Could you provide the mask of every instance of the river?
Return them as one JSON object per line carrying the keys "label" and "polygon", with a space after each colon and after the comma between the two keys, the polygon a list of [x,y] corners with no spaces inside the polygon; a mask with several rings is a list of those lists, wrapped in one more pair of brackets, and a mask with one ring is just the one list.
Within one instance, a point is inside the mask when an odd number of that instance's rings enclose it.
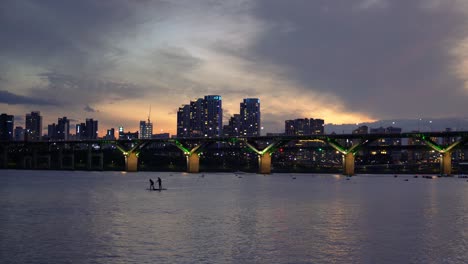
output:
{"label": "river", "polygon": [[[0,263],[393,263],[465,263],[468,259],[468,183],[466,179],[452,178],[423,179],[410,176],[376,175],[359,175],[349,179],[343,176],[328,174],[274,174],[270,175],[223,173],[188,174],[184,173],[154,172],[125,173],[120,172],[44,171],[0,170]],[[165,191],[148,191],[149,179],[161,178]]]}

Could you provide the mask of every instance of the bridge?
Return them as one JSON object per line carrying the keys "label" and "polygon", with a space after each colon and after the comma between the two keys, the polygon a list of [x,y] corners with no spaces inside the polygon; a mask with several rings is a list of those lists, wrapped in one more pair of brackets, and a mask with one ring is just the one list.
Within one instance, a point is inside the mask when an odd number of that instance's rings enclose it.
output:
{"label": "bridge", "polygon": [[[51,152],[58,153],[59,169],[75,169],[75,149],[87,150],[86,161],[87,169],[93,170],[93,159],[99,159],[99,166],[102,170],[104,152],[100,151],[103,147],[118,149],[125,159],[125,172],[138,172],[138,161],[141,151],[150,144],[157,144],[172,145],[182,152],[186,160],[186,171],[190,173],[199,173],[200,153],[209,146],[220,144],[245,148],[255,153],[258,158],[258,173],[265,174],[271,174],[271,157],[273,153],[293,142],[320,142],[340,153],[342,157],[343,175],[353,175],[355,171],[355,154],[359,151],[376,145],[381,139],[408,139],[417,140],[425,148],[438,152],[440,156],[440,174],[452,175],[452,152],[458,148],[464,148],[468,140],[468,131],[460,131],[458,132],[421,132],[386,134],[341,134],[290,136],[227,137],[180,138],[162,139],[108,140],[51,141],[0,141],[0,168],[8,168],[9,156],[13,153],[21,156],[23,167],[37,168],[38,159],[46,160],[50,168]],[[66,158],[70,161],[68,166],[63,165]],[[441,144],[439,139],[445,139],[446,144]],[[406,146],[393,146],[387,147],[398,148],[403,148]]]}

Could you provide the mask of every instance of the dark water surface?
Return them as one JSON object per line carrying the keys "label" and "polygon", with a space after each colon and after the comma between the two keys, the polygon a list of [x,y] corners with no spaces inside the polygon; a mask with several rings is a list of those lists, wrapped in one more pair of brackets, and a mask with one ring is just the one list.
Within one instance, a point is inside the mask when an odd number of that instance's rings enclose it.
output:
{"label": "dark water surface", "polygon": [[[337,175],[308,175],[276,174],[269,175],[221,173],[199,174],[143,172],[135,173],[106,172],[27,171],[0,170],[0,263],[468,263],[468,183],[466,179],[450,178],[427,179],[387,175],[360,175],[349,180]],[[160,192],[148,191],[148,178],[163,178],[163,186],[169,190]]]}

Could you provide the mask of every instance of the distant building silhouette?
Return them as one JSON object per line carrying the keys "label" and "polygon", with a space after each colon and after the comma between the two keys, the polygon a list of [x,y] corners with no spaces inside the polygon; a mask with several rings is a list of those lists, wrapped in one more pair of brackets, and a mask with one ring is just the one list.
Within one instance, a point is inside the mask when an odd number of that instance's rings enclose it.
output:
{"label": "distant building silhouette", "polygon": [[5,113],[2,113],[0,116],[0,141],[9,141],[13,140],[13,133],[14,121],[14,117],[13,115],[9,115]]}
{"label": "distant building silhouette", "polygon": [[25,140],[25,136],[24,129],[22,126],[17,126],[16,128],[15,126],[14,135],[14,140],[17,141],[23,141]]}
{"label": "distant building silhouette", "polygon": [[120,133],[119,131],[119,140],[129,140],[138,139],[139,136],[139,132],[137,131],[135,132],[122,132]]}
{"label": "distant building silhouette", "polygon": [[77,140],[86,139],[86,124],[84,123],[79,123],[81,124],[76,124],[75,129],[75,136]]}
{"label": "distant building silhouette", "polygon": [[118,139],[121,140],[129,140],[138,139],[139,137],[139,133],[138,131],[134,132],[129,132],[131,131],[126,132],[124,131],[124,127],[120,126],[119,129],[119,135]]}
{"label": "distant building silhouette", "polygon": [[86,139],[97,139],[98,137],[98,121],[91,118],[87,119],[86,120],[86,126],[85,131]]}
{"label": "distant building silhouette", "polygon": [[368,126],[364,126],[366,125],[362,126],[361,126],[356,129],[352,131],[352,134],[368,134],[369,129]]}
{"label": "distant building silhouette", "polygon": [[41,140],[42,136],[42,116],[41,116],[39,111],[34,111],[26,115],[25,122],[26,125],[25,128],[26,129],[25,134],[25,140],[32,141],[36,141]]}
{"label": "distant building silhouette", "polygon": [[307,135],[320,134],[324,134],[324,120],[322,119],[315,119],[301,118],[303,119],[286,120],[285,123],[285,134],[288,135]]}
{"label": "distant building silhouette", "polygon": [[66,141],[70,139],[70,120],[65,117],[61,117],[63,118],[58,118],[57,129],[56,128],[57,134],[57,139],[60,140],[64,140]]}
{"label": "distant building silhouette", "polygon": [[77,140],[92,139],[98,139],[98,121],[91,118],[87,118],[85,122],[85,123],[76,124],[75,132],[76,136],[75,136]]}
{"label": "distant building silhouette", "polygon": [[48,136],[50,140],[69,140],[70,136],[70,130],[69,132],[70,123],[66,116],[62,118],[58,118],[58,123],[56,124],[54,123],[50,125],[48,125]]}
{"label": "distant building silhouette", "polygon": [[114,128],[110,128],[109,130],[108,128],[105,136],[104,139],[109,140],[113,140],[117,139],[115,137],[115,130]]}

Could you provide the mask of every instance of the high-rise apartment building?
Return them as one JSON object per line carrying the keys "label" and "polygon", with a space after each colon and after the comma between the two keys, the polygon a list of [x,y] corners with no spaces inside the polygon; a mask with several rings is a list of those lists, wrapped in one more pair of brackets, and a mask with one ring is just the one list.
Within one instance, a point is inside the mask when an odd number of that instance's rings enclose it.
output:
{"label": "high-rise apartment building", "polygon": [[65,141],[70,139],[70,120],[65,117],[61,117],[63,118],[58,118],[58,121],[56,130],[57,134],[56,136],[58,140],[65,140]]}
{"label": "high-rise apartment building", "polygon": [[139,139],[150,139],[152,138],[153,130],[153,125],[148,118],[148,121],[140,121],[139,132]]}
{"label": "high-rise apartment building", "polygon": [[191,101],[190,104],[190,136],[193,137],[199,137],[203,136],[204,113],[204,100],[200,98],[195,101]]}
{"label": "high-rise apartment building", "polygon": [[260,100],[257,98],[245,98],[240,105],[240,109],[241,131],[241,136],[260,136],[261,127],[260,126]]}
{"label": "high-rise apartment building", "polygon": [[47,135],[49,140],[56,140],[57,138],[57,126],[54,122],[53,124],[48,125],[48,133]]}
{"label": "high-rise apartment building", "polygon": [[235,114],[229,119],[229,123],[223,127],[223,132],[224,136],[230,136],[234,137],[241,136],[241,115],[239,114]]}
{"label": "high-rise apartment building", "polygon": [[82,139],[86,139],[86,131],[85,133],[86,128],[86,124],[84,123],[79,123],[81,124],[76,124],[75,129],[75,131],[76,139],[80,140]]}
{"label": "high-rise apartment building", "polygon": [[86,124],[85,131],[86,139],[97,139],[98,137],[98,121],[91,118],[87,119],[86,120]]}
{"label": "high-rise apartment building", "polygon": [[32,141],[36,141],[41,140],[42,136],[42,116],[41,116],[39,111],[33,111],[33,112],[26,114],[25,122],[26,126],[25,136],[25,140]]}
{"label": "high-rise apartment building", "polygon": [[180,107],[179,108],[177,115],[177,137],[189,137],[190,135],[190,109],[190,105],[188,104]]}
{"label": "high-rise apartment building", "polygon": [[80,140],[87,139],[98,139],[98,121],[91,118],[92,119],[86,119],[85,123],[76,124],[76,138]]}
{"label": "high-rise apartment building", "polygon": [[70,136],[69,129],[70,126],[67,117],[62,117],[64,118],[58,118],[58,123],[56,124],[54,123],[50,125],[48,125],[48,136],[50,140],[69,140]]}
{"label": "high-rise apartment building", "polygon": [[8,141],[13,140],[14,115],[9,115],[5,113],[2,113],[0,116],[0,141]]}
{"label": "high-rise apartment building", "polygon": [[[195,137],[206,137],[221,136],[222,130],[222,98],[218,95],[209,95],[190,102],[190,105],[184,105],[179,108],[177,119],[177,136],[182,137],[186,136]],[[189,121],[187,121],[187,117],[189,117]]]}
{"label": "high-rise apartment building", "polygon": [[106,140],[115,140],[115,129],[113,128],[109,128],[111,129],[107,129],[107,131],[105,137]]}
{"label": "high-rise apartment building", "polygon": [[221,96],[217,95],[208,95],[204,97],[204,120],[202,129],[204,136],[212,137],[215,136],[221,136],[222,130],[222,120],[223,116],[222,105],[222,100]]}

